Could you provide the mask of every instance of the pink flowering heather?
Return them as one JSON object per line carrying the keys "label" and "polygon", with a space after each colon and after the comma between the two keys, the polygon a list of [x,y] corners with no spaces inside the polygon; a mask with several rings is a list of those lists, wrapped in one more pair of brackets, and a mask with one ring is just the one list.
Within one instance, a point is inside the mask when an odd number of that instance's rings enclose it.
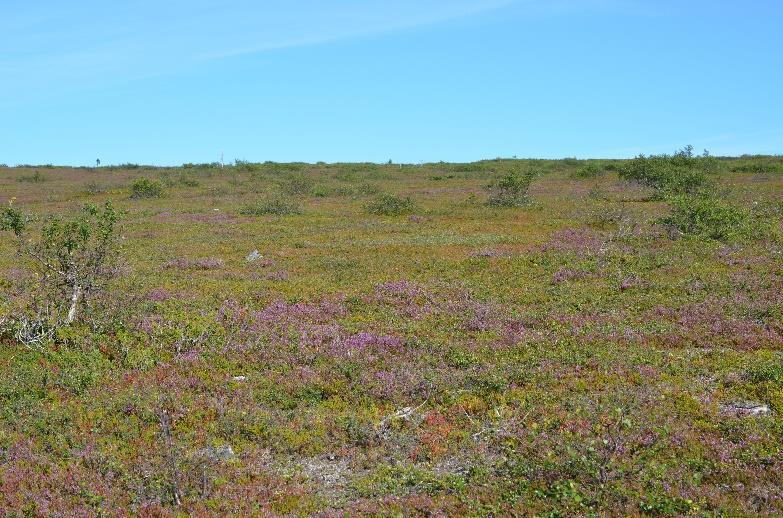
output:
{"label": "pink flowering heather", "polygon": [[738,296],[733,300],[712,297],[703,302],[686,305],[676,310],[660,307],[654,309],[655,317],[670,320],[674,326],[672,330],[663,334],[662,338],[667,344],[680,346],[690,344],[708,348],[720,346],[744,350],[753,350],[770,346],[783,347],[783,336],[780,330],[770,326],[757,319],[750,318],[736,309],[752,307],[747,303],[748,299]]}
{"label": "pink flowering heather", "polygon": [[385,297],[395,297],[414,298],[424,295],[425,291],[421,285],[405,280],[400,280],[377,284],[375,287],[375,294],[379,299],[383,299]]}
{"label": "pink flowering heather", "polygon": [[373,302],[391,305],[401,314],[409,318],[418,319],[431,312],[435,309],[432,300],[432,296],[424,287],[419,284],[404,280],[392,281],[376,285],[372,295],[366,299],[369,302]]}
{"label": "pink flowering heather", "polygon": [[302,347],[311,349],[336,340],[340,335],[340,327],[336,320],[346,315],[346,310],[342,301],[326,300],[316,304],[302,302],[291,304],[281,300],[275,300],[260,311],[253,311],[240,305],[235,301],[226,301],[218,312],[217,321],[227,330],[230,344],[235,347],[243,347],[249,344],[257,344],[263,341],[268,341],[275,345],[288,345],[301,342]]}
{"label": "pink flowering heather", "polygon": [[460,317],[463,323],[463,327],[468,331],[487,331],[501,329],[503,311],[494,303],[477,300],[467,293],[463,293],[454,299],[448,301],[447,306],[449,311]]}
{"label": "pink flowering heather", "polygon": [[571,253],[581,256],[585,256],[594,255],[602,251],[605,244],[605,238],[598,232],[585,228],[574,229],[570,228],[557,231],[553,233],[549,241],[542,246],[541,250],[545,252]]}
{"label": "pink flowering heather", "polygon": [[361,355],[366,352],[375,352],[398,351],[404,346],[404,340],[398,337],[389,335],[378,335],[364,331],[343,338],[331,344],[330,349],[331,354],[340,357],[348,358]]}
{"label": "pink flowering heather", "polygon": [[144,333],[148,334],[152,334],[164,321],[163,317],[156,315],[145,315],[136,323],[136,329]]}
{"label": "pink flowering heather", "polygon": [[514,345],[521,342],[525,342],[531,340],[537,340],[543,338],[544,332],[538,329],[531,323],[524,319],[518,318],[508,318],[503,322],[502,331],[502,340],[505,345]]}
{"label": "pink flowering heather", "polygon": [[288,272],[284,270],[276,270],[278,271],[271,272],[264,275],[264,279],[272,281],[283,281],[288,280],[289,276]]}
{"label": "pink flowering heather", "polygon": [[163,288],[157,288],[150,291],[147,296],[148,300],[155,302],[160,302],[165,301],[171,298],[172,294],[167,290]]}
{"label": "pink flowering heather", "polygon": [[619,287],[620,291],[625,291],[630,289],[644,286],[645,282],[639,277],[635,275],[631,275],[624,278],[621,282]]}
{"label": "pink flowering heather", "polygon": [[552,284],[560,284],[564,282],[575,280],[580,280],[585,278],[589,276],[589,272],[583,270],[579,270],[570,268],[561,268],[552,276]]}

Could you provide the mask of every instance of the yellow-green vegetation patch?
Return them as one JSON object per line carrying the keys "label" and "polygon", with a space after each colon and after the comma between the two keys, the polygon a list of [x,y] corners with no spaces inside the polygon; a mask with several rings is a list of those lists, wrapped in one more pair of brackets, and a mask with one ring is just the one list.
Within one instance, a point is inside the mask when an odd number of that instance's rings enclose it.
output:
{"label": "yellow-green vegetation patch", "polygon": [[379,165],[375,164],[187,164],[179,169],[132,166],[98,168],[0,167],[0,508],[13,515],[111,515],[121,508],[133,514],[306,515],[779,515],[783,441],[783,161],[778,157],[721,158],[692,155],[687,147],[676,154],[629,160],[491,160],[468,164]]}

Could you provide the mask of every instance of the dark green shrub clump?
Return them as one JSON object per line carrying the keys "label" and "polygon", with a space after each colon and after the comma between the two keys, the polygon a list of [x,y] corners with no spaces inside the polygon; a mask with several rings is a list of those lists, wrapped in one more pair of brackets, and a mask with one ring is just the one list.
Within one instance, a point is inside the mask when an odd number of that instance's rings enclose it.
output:
{"label": "dark green shrub clump", "polygon": [[506,174],[498,180],[488,186],[490,194],[487,204],[491,206],[502,207],[516,207],[525,205],[529,202],[528,191],[531,184],[537,173],[530,171],[522,173],[517,171],[513,171]]}
{"label": "dark green shrub clump", "polygon": [[589,163],[584,166],[576,170],[572,175],[576,178],[595,178],[605,172],[605,168],[597,164]]}
{"label": "dark green shrub clump", "polygon": [[46,177],[39,172],[41,171],[36,171],[31,175],[24,175],[20,177],[16,180],[20,182],[33,183],[40,183],[46,181]]}
{"label": "dark green shrub clump", "polygon": [[182,166],[183,169],[205,169],[220,168],[221,164],[218,162],[214,162],[210,163],[184,163]]}
{"label": "dark green shrub clump", "polygon": [[620,172],[620,176],[628,180],[633,180],[657,190],[672,193],[690,193],[695,191],[706,184],[707,178],[702,170],[695,168],[688,162],[674,160],[667,156],[655,156],[645,157],[641,155],[630,161]]}
{"label": "dark green shrub clump", "polygon": [[131,199],[159,198],[163,193],[163,187],[160,181],[155,180],[151,180],[145,177],[143,177],[134,181],[131,185]]}
{"label": "dark green shrub clump", "polygon": [[702,156],[693,156],[691,145],[671,155],[666,154],[646,157],[642,155],[626,163],[620,170],[620,176],[627,179],[635,180],[668,194],[693,193],[710,186],[710,175],[716,172],[718,164],[715,158],[711,157],[705,149]]}
{"label": "dark green shrub clump", "polygon": [[732,167],[732,172],[745,173],[759,174],[763,174],[774,173],[778,171],[776,164],[759,162],[752,163],[748,163],[739,165]]}
{"label": "dark green shrub clump", "polygon": [[262,201],[254,205],[249,205],[244,207],[240,210],[240,214],[256,216],[263,215],[288,215],[301,214],[302,210],[297,203],[283,198],[277,197]]}
{"label": "dark green shrub clump", "polygon": [[179,178],[179,183],[186,187],[198,187],[201,183],[196,179],[191,177],[183,174]]}
{"label": "dark green shrub clump", "polygon": [[282,180],[281,189],[287,194],[295,196],[305,196],[311,194],[314,187],[314,183],[312,179],[302,174],[294,174]]}
{"label": "dark green shrub clump", "polygon": [[711,196],[689,196],[682,195],[671,198],[672,213],[661,221],[685,234],[699,235],[718,240],[726,240],[746,234],[749,229],[749,216],[747,211],[726,204]]}
{"label": "dark green shrub clump", "polygon": [[412,197],[403,197],[392,194],[382,194],[372,201],[368,203],[365,207],[366,212],[377,215],[399,215],[412,213],[416,207]]}
{"label": "dark green shrub clump", "polygon": [[696,192],[709,186],[709,174],[713,173],[717,167],[715,159],[706,152],[701,156],[694,156],[690,145],[672,155],[653,155],[648,157],[640,155],[623,166],[619,173],[620,177],[628,180],[632,180],[655,189],[663,196],[674,194],[688,194]]}
{"label": "dark green shrub clump", "polygon": [[745,376],[748,380],[754,383],[763,383],[767,382],[783,384],[783,356],[778,355],[756,364],[752,366],[746,371]]}

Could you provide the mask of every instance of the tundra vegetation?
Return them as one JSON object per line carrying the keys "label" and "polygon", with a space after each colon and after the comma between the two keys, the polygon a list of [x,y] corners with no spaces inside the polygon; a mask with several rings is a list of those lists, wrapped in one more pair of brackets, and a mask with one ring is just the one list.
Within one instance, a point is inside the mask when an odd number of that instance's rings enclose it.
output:
{"label": "tundra vegetation", "polygon": [[7,516],[216,515],[542,515],[779,515],[783,513],[783,157],[715,158],[686,148],[673,154],[625,160],[492,160],[466,164],[289,164],[244,162],[161,168],[132,164],[98,168],[0,167],[0,507]]}

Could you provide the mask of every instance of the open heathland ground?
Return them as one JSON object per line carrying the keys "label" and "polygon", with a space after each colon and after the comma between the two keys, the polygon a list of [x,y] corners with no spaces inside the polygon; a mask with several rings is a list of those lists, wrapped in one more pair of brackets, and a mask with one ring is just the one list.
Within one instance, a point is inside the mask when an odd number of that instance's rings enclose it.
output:
{"label": "open heathland ground", "polygon": [[783,157],[695,158],[686,150],[677,155],[631,161],[494,160],[468,164],[231,164],[156,168],[132,165],[96,168],[0,167],[0,203],[27,214],[30,239],[37,240],[49,214],[71,217],[84,205],[111,202],[118,213],[118,260],[106,288],[81,302],[73,324],[56,326],[38,342],[29,339],[43,275],[8,227],[0,236],[0,484],[0,509],[8,515],[80,516],[209,514],[222,515],[642,515],[781,515],[783,509]]}

